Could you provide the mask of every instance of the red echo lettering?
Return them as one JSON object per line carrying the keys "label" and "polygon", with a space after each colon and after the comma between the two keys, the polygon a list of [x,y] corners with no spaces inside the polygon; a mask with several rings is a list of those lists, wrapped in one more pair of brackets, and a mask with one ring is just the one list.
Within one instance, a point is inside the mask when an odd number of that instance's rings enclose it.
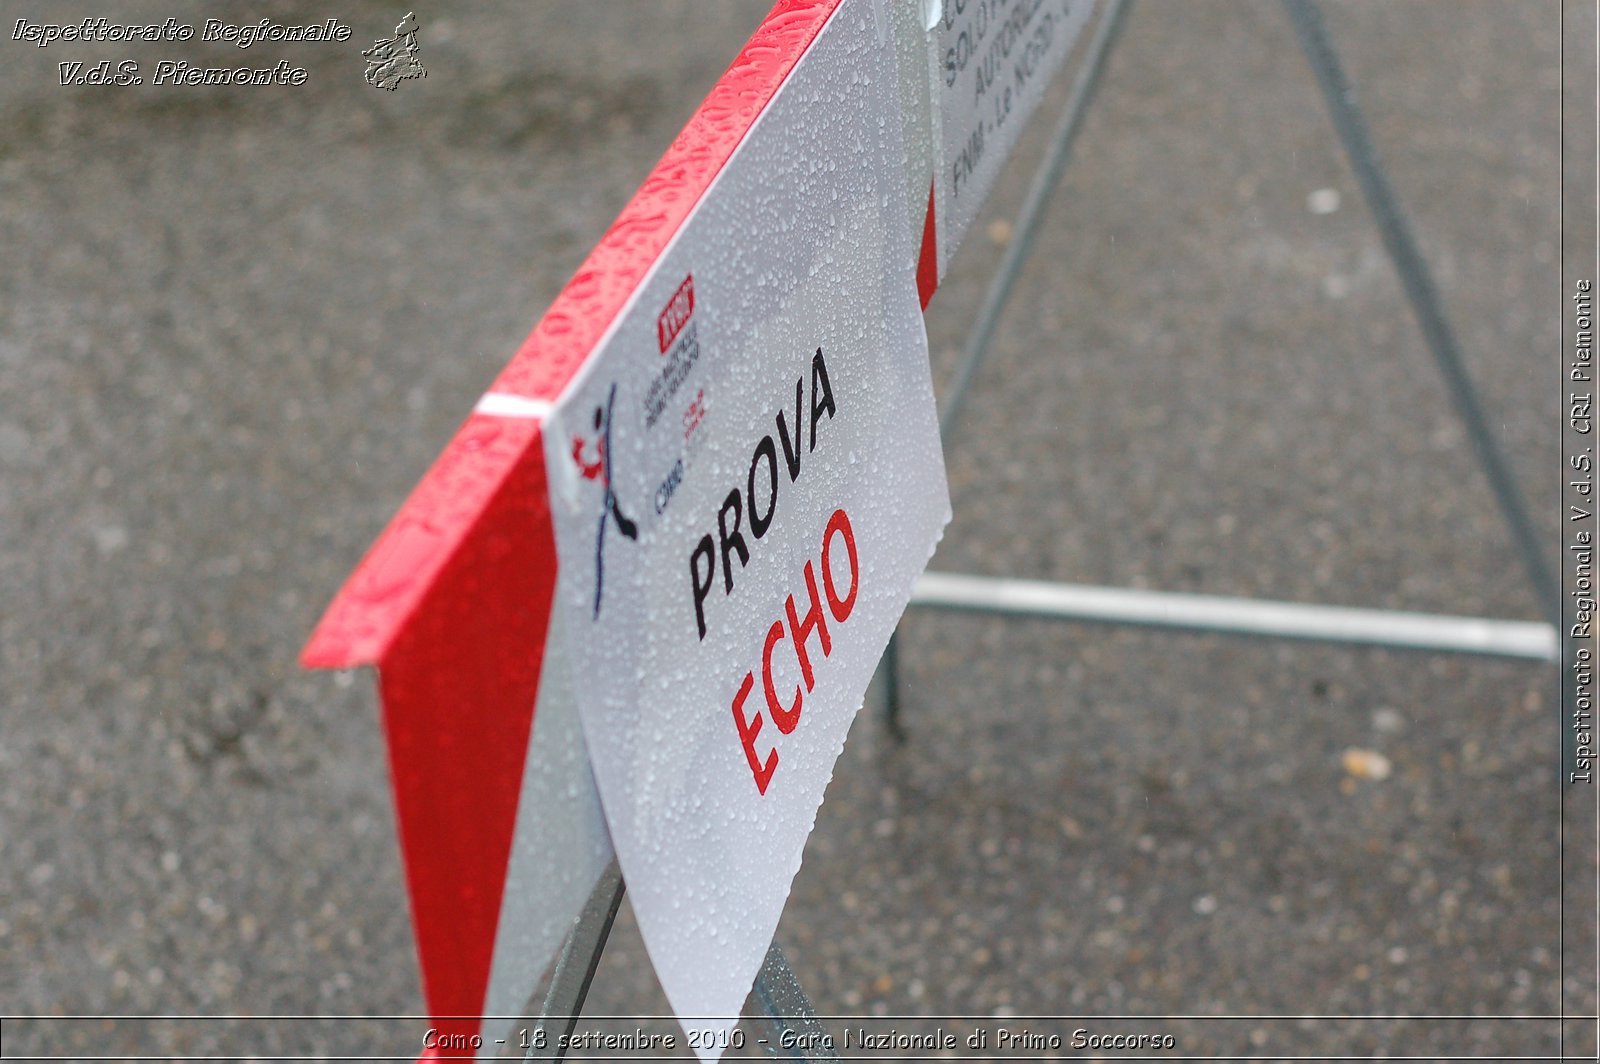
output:
{"label": "red echo lettering", "polygon": [[774,686],[772,671],[772,651],[785,635],[783,621],[775,621],[769,630],[763,651],[762,666],[764,689],[769,711],[780,732],[790,735],[797,726],[804,698],[797,684],[791,704],[786,707],[779,702]]}
{"label": "red echo lettering", "polygon": [[[824,533],[821,560],[825,587],[830,609],[837,621],[841,623],[852,613],[858,589],[858,557],[852,529],[847,515],[843,509],[838,509],[831,517]],[[850,591],[847,597],[840,599],[835,588],[829,551],[835,533],[842,535],[846,546],[851,576]]]}
{"label": "red echo lettering", "polygon": [[824,658],[831,654],[832,641],[823,616],[812,561],[807,561],[804,568],[804,577],[809,597],[810,607],[803,619],[798,618],[793,594],[786,599],[785,608],[797,655],[807,691],[814,689],[814,673],[806,642],[813,630],[818,632]]}
{"label": "red echo lettering", "polygon": [[744,714],[744,703],[753,687],[753,674],[747,673],[732,703],[732,710],[740,741],[752,771],[759,792],[764,795],[779,759],[776,749],[770,751],[764,763],[758,758],[754,744],[763,724],[763,719],[758,711],[752,723]]}
{"label": "red echo lettering", "polygon": [[[851,524],[844,509],[837,509],[830,518],[823,535],[821,549],[823,595],[819,596],[814,562],[808,560],[803,570],[809,607],[801,618],[792,593],[785,601],[786,629],[784,620],[775,621],[767,632],[761,657],[762,682],[768,711],[781,734],[793,734],[803,711],[804,693],[815,689],[815,674],[807,643],[814,633],[824,659],[831,654],[832,641],[822,608],[822,596],[834,621],[841,624],[852,614],[859,587],[859,560]],[[731,707],[738,736],[759,793],[765,795],[780,758],[775,746],[762,758],[754,745],[765,721],[759,711],[749,718],[744,706],[754,687],[754,670],[744,676]],[[798,683],[787,707],[779,698],[773,672],[774,650],[786,639],[792,644],[804,683],[804,692]],[[843,540],[849,565],[849,591],[841,597],[833,574],[831,550],[837,537]]]}

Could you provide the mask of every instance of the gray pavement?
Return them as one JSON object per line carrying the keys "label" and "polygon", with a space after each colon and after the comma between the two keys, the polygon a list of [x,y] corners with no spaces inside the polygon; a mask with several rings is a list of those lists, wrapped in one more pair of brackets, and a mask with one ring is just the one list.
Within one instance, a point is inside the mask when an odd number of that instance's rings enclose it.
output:
{"label": "gray pavement", "polygon": [[[7,3],[0,51],[0,1014],[401,1015],[422,1009],[370,677],[301,673],[294,658],[319,611],[761,17],[762,3],[461,4],[419,14],[428,77],[382,93],[362,84],[359,48],[395,23],[406,4],[342,5],[349,44],[255,45],[251,63],[288,59],[310,70],[301,88],[58,87],[57,61],[222,57],[221,45],[30,45],[8,39],[14,19],[259,20],[259,5]],[[822,1014],[983,1018],[1101,1016],[1056,1027],[1167,1032],[1192,1056],[1555,1054],[1557,1023],[1509,1018],[1595,1012],[1593,894],[1569,893],[1563,940],[1555,672],[1536,665],[914,612],[902,627],[907,742],[898,745],[864,712],[845,749],[778,935]],[[933,564],[941,570],[1535,620],[1535,604],[1277,4],[1239,0],[1143,1],[1136,8],[947,460],[956,517]],[[1414,0],[1329,6],[1332,29],[1522,487],[1556,555],[1561,222],[1560,5],[1540,2]],[[937,383],[945,383],[1049,123],[1038,120],[927,316]],[[4,1050],[84,1055],[206,1052],[225,1024],[7,1024]],[[623,1017],[667,1012],[626,907],[589,1001],[592,1012]],[[416,1052],[356,1022],[273,1021],[250,1029],[262,1055]],[[1594,40],[1593,5],[1569,4],[1569,38]],[[1593,836],[1576,832],[1565,861],[1593,869]],[[1568,1051],[1594,1054],[1592,1024],[1568,1026]],[[325,18],[320,9],[277,5],[283,23]],[[1593,131],[1577,129],[1567,150],[1592,159]]]}

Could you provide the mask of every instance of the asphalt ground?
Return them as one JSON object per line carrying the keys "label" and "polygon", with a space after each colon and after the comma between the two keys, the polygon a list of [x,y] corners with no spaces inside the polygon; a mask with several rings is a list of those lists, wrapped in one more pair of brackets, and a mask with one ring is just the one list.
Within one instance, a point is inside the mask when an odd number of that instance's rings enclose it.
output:
{"label": "asphalt ground", "polygon": [[[300,672],[294,659],[320,610],[752,29],[763,3],[614,3],[466,4],[418,12],[427,77],[381,93],[363,83],[359,51],[406,12],[393,2],[342,5],[349,44],[255,45],[252,63],[288,58],[311,72],[301,88],[59,87],[57,61],[234,57],[220,45],[30,45],[0,38],[0,1013],[16,1015],[386,1015],[422,1011],[371,678]],[[1241,1058],[1556,1054],[1562,1013],[1595,1014],[1593,888],[1561,890],[1561,868],[1594,869],[1593,834],[1561,831],[1555,672],[1540,665],[913,611],[903,625],[904,744],[863,712],[840,762],[777,936],[822,1015],[945,1018],[946,1028],[1170,1032],[1184,1053]],[[1277,4],[1240,0],[1138,3],[947,458],[955,517],[933,566],[947,571],[1532,620],[1540,614]],[[1563,43],[1594,41],[1593,5],[1493,0],[1328,5],[1330,25],[1522,489],[1557,556]],[[83,1056],[220,1052],[338,1055],[417,1050],[356,1021],[10,1022],[3,1051]],[[945,385],[1050,122],[1037,120],[927,316],[937,384]],[[320,20],[320,8],[238,4],[11,3],[2,20]],[[591,1013],[627,1018],[668,1012],[626,906],[588,1002]],[[1567,1024],[1567,1052],[1594,1055],[1594,1024]],[[1568,155],[1593,159],[1593,128],[1567,128]],[[1582,789],[1564,799],[1574,824],[1594,802]]]}

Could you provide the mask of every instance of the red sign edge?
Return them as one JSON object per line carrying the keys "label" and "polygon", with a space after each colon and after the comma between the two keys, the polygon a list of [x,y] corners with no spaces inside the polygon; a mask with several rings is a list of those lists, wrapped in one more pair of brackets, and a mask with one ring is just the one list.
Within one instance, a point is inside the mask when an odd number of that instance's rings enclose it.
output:
{"label": "red sign edge", "polygon": [[[779,0],[604,235],[496,379],[490,391],[553,401],[577,372],[841,0]],[[423,602],[449,556],[475,531],[479,518],[514,465],[513,456],[473,446],[481,417],[469,417],[336,595],[302,651],[301,663],[308,668],[343,668],[381,663],[404,624]],[[394,542],[417,534],[426,529],[427,547]],[[530,434],[524,445],[538,444],[538,432]]]}
{"label": "red sign edge", "polygon": [[[396,812],[427,1005],[442,1035],[473,1035],[485,999],[557,574],[539,420],[476,413],[470,415],[338,592],[302,650],[301,663],[310,669],[377,665]],[[552,402],[573,378],[842,0],[779,0],[493,384],[491,392]]]}

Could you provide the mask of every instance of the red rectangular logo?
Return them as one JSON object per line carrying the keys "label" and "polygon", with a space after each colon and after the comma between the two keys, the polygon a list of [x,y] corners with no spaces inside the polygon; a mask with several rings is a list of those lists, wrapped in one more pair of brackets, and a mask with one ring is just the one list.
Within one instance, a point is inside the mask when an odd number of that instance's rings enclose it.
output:
{"label": "red rectangular logo", "polygon": [[658,333],[660,352],[664,354],[691,318],[694,310],[694,299],[693,276],[689,273],[658,317]]}

